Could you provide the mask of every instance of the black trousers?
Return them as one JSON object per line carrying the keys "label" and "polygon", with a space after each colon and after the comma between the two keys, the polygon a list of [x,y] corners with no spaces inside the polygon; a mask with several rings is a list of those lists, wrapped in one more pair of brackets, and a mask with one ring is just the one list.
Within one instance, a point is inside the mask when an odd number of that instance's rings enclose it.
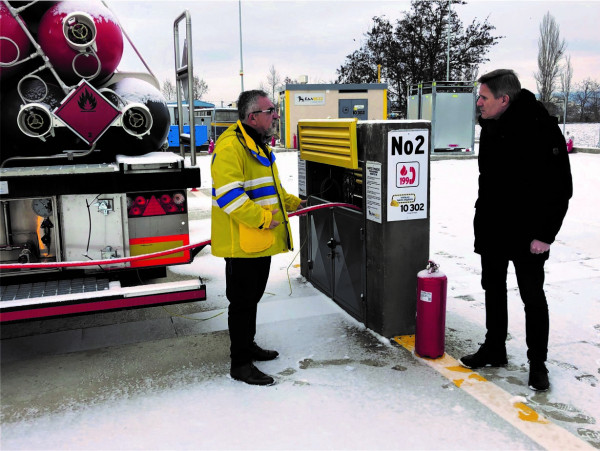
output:
{"label": "black trousers", "polygon": [[[543,254],[526,254],[512,259],[514,266],[521,298],[524,304],[526,329],[527,356],[530,362],[545,362],[547,358],[549,329],[549,319],[548,306],[543,287],[545,275],[544,270],[544,265],[550,253]],[[481,256],[482,268],[482,286],[485,291],[486,321],[487,332],[485,342],[491,348],[504,348],[507,335],[508,321],[507,298],[507,273],[509,258],[502,256],[485,254]]]}
{"label": "black trousers", "polygon": [[235,367],[252,362],[251,350],[256,331],[257,305],[264,293],[270,270],[271,257],[258,257],[256,258],[226,258],[226,296],[230,303],[228,311],[228,323],[231,346],[231,366]]}

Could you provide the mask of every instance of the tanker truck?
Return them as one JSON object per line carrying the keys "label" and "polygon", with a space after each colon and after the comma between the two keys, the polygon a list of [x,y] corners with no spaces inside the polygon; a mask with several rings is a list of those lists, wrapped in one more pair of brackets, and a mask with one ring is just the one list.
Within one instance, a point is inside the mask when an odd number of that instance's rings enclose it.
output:
{"label": "tanker truck", "polygon": [[[189,264],[200,249],[189,241],[188,190],[200,186],[200,171],[181,148],[181,154],[163,151],[170,125],[167,104],[152,73],[134,73],[118,70],[126,42],[135,49],[116,17],[105,3],[68,1],[62,2],[20,2],[1,0],[0,5],[0,254],[0,323],[131,308],[206,300],[206,289],[200,277],[172,282],[166,277],[168,265]],[[176,74],[182,81],[193,79],[191,64],[178,67],[179,42],[177,37],[175,47]],[[183,94],[178,93],[178,103],[183,103]]]}

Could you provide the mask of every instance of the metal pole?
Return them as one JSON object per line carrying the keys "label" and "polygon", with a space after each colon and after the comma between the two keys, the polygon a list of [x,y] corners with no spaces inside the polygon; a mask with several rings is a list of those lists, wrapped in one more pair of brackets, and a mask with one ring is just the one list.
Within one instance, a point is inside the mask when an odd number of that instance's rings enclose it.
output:
{"label": "metal pole", "polygon": [[188,10],[185,11],[186,23],[186,42],[188,43],[187,48],[187,59],[188,75],[187,79],[188,85],[188,119],[190,130],[190,141],[191,163],[192,166],[196,166],[196,149],[195,130],[194,107],[195,102],[194,93],[193,61],[192,42],[192,27],[191,16]]}
{"label": "metal pole", "polygon": [[564,102],[563,121],[563,136],[565,133],[566,124],[567,106],[567,93],[564,93]]}
{"label": "metal pole", "polygon": [[448,5],[449,11],[448,15],[447,32],[447,81],[451,80],[450,79],[450,38],[451,30],[450,26],[451,18],[451,1],[453,0],[448,0]]}
{"label": "metal pole", "polygon": [[239,21],[240,43],[240,66],[241,88],[242,93],[244,90],[243,71],[242,40],[242,29],[241,8],[241,0],[239,0]]}

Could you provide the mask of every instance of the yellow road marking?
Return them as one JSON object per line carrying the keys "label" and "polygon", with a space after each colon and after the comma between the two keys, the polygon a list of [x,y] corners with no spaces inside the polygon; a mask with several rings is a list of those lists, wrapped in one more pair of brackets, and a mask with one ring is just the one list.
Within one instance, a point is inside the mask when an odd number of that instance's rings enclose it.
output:
{"label": "yellow road marking", "polygon": [[414,353],[414,335],[407,335],[394,337],[394,341],[415,355],[415,357],[424,362],[483,404],[537,443],[546,449],[593,449],[592,446],[552,422],[521,401],[514,401],[515,397],[486,379],[474,371],[464,367],[455,359],[446,353],[438,359],[423,358]]}

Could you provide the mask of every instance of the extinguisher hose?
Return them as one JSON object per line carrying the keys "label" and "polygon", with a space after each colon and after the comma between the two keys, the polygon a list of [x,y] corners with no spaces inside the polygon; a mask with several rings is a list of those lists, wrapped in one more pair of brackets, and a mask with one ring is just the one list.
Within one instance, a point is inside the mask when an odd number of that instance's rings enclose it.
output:
{"label": "extinguisher hose", "polygon": [[[32,263],[0,264],[0,270],[29,269],[39,269],[81,267],[103,265],[110,265],[126,263],[155,258],[190,250],[196,248],[205,246],[211,244],[211,239],[200,242],[162,251],[140,255],[120,258],[97,260],[58,262]],[[343,207],[361,211],[361,209],[355,205],[344,203],[327,203],[304,208],[288,214],[288,217],[300,216],[324,208],[338,208]]]}

